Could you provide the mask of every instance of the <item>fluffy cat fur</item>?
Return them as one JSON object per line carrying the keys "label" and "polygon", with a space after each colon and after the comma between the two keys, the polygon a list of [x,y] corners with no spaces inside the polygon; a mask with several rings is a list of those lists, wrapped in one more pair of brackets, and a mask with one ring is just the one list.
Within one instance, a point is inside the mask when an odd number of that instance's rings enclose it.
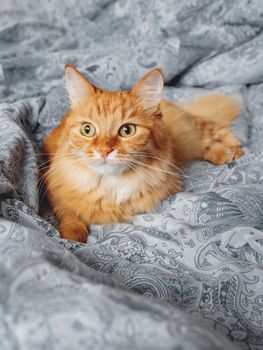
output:
{"label": "fluffy cat fur", "polygon": [[[180,168],[186,164],[198,159],[205,159],[217,165],[221,165],[238,158],[243,154],[239,142],[228,128],[240,111],[240,103],[232,97],[216,94],[207,94],[187,103],[176,103],[162,100],[163,82],[161,70],[157,68],[150,71],[129,91],[106,92],[94,86],[84,78],[76,68],[66,64],[66,77],[71,106],[69,111],[62,119],[60,123],[48,136],[44,145],[44,151],[48,157],[48,169],[43,176],[49,201],[59,221],[59,230],[62,238],[86,242],[89,224],[106,224],[130,221],[135,214],[152,211],[161,200],[181,190]],[[120,127],[130,123],[136,128],[133,136],[123,138],[120,134]],[[87,123],[91,123],[97,131],[92,138],[82,134],[82,129]],[[124,126],[125,132],[131,130]]]}

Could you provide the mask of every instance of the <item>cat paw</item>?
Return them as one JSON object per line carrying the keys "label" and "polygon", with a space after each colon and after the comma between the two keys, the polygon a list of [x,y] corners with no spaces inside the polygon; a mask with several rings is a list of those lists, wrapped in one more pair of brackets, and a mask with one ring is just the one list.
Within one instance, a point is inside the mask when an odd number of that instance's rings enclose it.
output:
{"label": "cat paw", "polygon": [[233,147],[231,148],[233,156],[233,160],[238,160],[240,158],[244,155],[244,152],[241,147],[237,146],[235,147]]}
{"label": "cat paw", "polygon": [[73,228],[60,226],[59,229],[59,233],[60,231],[61,238],[69,240],[77,241],[81,243],[87,243],[88,231],[83,228],[78,228],[80,227]]}
{"label": "cat paw", "polygon": [[217,165],[223,165],[234,160],[236,160],[240,158],[244,153],[240,146],[227,147],[223,145],[223,144],[219,142],[214,142],[211,146],[206,152],[204,156],[204,159],[210,161],[212,164]]}

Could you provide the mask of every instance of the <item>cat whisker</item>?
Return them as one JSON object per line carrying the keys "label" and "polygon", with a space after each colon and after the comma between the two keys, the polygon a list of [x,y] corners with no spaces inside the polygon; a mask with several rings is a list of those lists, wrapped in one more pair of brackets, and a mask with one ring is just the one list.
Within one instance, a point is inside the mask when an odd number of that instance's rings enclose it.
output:
{"label": "cat whisker", "polygon": [[45,181],[47,181],[49,177],[50,176],[51,176],[53,171],[57,169],[61,166],[62,168],[62,162],[58,164],[57,164],[53,167],[47,171],[42,175],[39,177],[37,182],[38,184],[39,191],[41,194],[41,190],[42,192],[44,185],[45,187]]}
{"label": "cat whisker", "polygon": [[[41,162],[40,163],[38,166],[39,169],[42,170],[42,166],[48,164],[49,164],[47,167],[49,167],[49,165],[51,164],[51,160],[49,159],[46,160]],[[66,155],[73,155],[73,153],[63,154],[56,153],[55,156],[56,154],[56,159],[65,159]]]}
{"label": "cat whisker", "polygon": [[[39,188],[40,194],[45,184],[45,180],[46,182],[48,180],[50,176],[52,176],[54,170],[58,170],[60,167],[62,168],[64,164],[65,163],[61,163],[63,162],[57,164],[51,169],[50,170],[50,174],[46,175],[45,173],[42,177],[43,177],[43,185],[41,189],[40,190]],[[68,182],[69,182],[72,177],[72,175],[73,174],[69,173],[65,180],[63,177],[63,181],[65,187]],[[51,188],[54,183],[59,180],[61,181],[60,177],[58,175],[52,182],[48,184],[48,187]],[[44,198],[47,192],[47,187],[45,191],[43,194],[40,198],[39,200],[41,204],[41,202]],[[79,165],[81,165],[80,163]]]}
{"label": "cat whisker", "polygon": [[[94,160],[98,158],[92,157],[87,157],[80,155],[76,155],[75,153],[71,152],[70,153],[64,154],[62,154],[56,153],[54,158],[55,158],[55,160],[64,160],[68,157],[66,156],[74,156],[74,160],[80,158],[88,163],[87,161],[90,160]],[[51,162],[50,160],[46,160],[48,161],[42,162],[39,166],[39,170],[43,170],[50,167]],[[54,161],[53,159],[53,163]],[[43,166],[44,164],[44,168]]]}
{"label": "cat whisker", "polygon": [[[134,162],[134,161],[132,158],[129,162],[129,164],[132,164],[137,170],[139,166],[140,167],[142,168],[144,167],[150,169],[162,171],[163,169],[158,168],[149,166],[146,164],[139,162]],[[181,181],[178,178],[177,174],[175,173],[170,173],[175,176],[173,180],[173,182],[177,185],[181,185]],[[151,176],[151,172],[148,171],[147,174],[146,182],[148,181],[148,177]],[[163,172],[165,172],[164,170]],[[156,183],[155,184],[156,186]]]}
{"label": "cat whisker", "polygon": [[[45,180],[47,180],[49,176],[50,175],[51,175],[53,171],[58,169],[58,168],[63,166],[64,162],[64,160],[61,160],[51,167],[49,166],[45,168],[49,168],[49,170],[45,171],[44,172],[40,177],[39,175],[38,181],[37,181],[39,185],[39,191],[42,191],[42,188],[44,185]],[[40,169],[43,173],[44,168]]]}
{"label": "cat whisker", "polygon": [[165,173],[178,177],[178,173],[176,172],[172,172],[164,169],[149,165],[134,159],[130,160],[135,164],[139,165],[143,167],[146,167],[153,170],[157,170],[162,172]]}
{"label": "cat whisker", "polygon": [[[54,165],[52,165],[53,170],[54,168],[55,167],[60,164],[62,165],[64,161],[62,160],[59,161],[59,162]],[[51,164],[48,165],[48,166],[38,169],[42,171],[45,169],[46,169],[50,168]],[[40,177],[47,175],[45,174],[49,173],[50,170],[46,171],[45,171],[43,175],[39,177],[42,178]]]}
{"label": "cat whisker", "polygon": [[[141,171],[135,166],[129,163],[128,166],[131,169],[144,179],[144,180],[148,185],[149,186],[153,188],[154,188],[154,184],[153,181],[155,179],[149,178],[150,177],[146,178],[145,174]],[[148,181],[151,180],[150,182]]]}
{"label": "cat whisker", "polygon": [[45,153],[41,152],[36,152],[36,156],[43,155],[43,156],[56,155],[70,155],[74,153],[70,152],[49,152]]}
{"label": "cat whisker", "polygon": [[[149,173],[147,174],[147,178],[146,176],[138,167],[130,164],[128,166],[135,172],[144,179],[147,184],[153,189],[159,193],[161,193],[161,190],[158,190],[156,187],[156,183],[153,181],[156,179],[151,176],[149,178]],[[167,195],[173,195],[169,189],[167,192]],[[148,181],[151,180],[152,182],[152,183]],[[180,185],[179,183],[178,185]]]}
{"label": "cat whisker", "polygon": [[[164,158],[157,157],[154,155],[150,153],[146,153],[142,152],[140,153],[133,153],[134,156],[143,157],[145,156],[147,159],[147,155],[148,157],[154,159],[159,160],[167,164],[168,164],[177,170],[180,174],[182,176],[186,178],[190,178],[190,176],[184,173],[182,169],[181,169],[171,162]],[[193,178],[191,178],[194,180],[197,180]]]}

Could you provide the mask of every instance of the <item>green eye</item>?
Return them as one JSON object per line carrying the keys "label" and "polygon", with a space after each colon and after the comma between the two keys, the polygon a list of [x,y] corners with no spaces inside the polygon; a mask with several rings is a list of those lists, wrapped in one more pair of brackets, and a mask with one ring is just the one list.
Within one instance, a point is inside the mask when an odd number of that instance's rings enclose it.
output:
{"label": "green eye", "polygon": [[82,125],[81,130],[82,135],[86,136],[87,137],[92,137],[96,134],[96,130],[93,124],[91,123],[87,123]]}
{"label": "green eye", "polygon": [[130,137],[134,135],[136,131],[136,126],[133,124],[124,124],[124,125],[120,127],[119,131],[119,135],[124,138],[126,138]]}

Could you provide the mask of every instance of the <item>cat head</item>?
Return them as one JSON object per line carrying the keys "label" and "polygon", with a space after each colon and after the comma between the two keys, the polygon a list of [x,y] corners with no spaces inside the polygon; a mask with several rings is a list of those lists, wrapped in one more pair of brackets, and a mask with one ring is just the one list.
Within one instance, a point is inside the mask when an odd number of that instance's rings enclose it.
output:
{"label": "cat head", "polygon": [[96,87],[83,77],[78,70],[70,65],[66,65],[66,82],[71,105],[66,121],[68,151],[74,154],[78,161],[87,164],[95,172],[100,175],[119,174],[137,167],[159,148],[165,143],[165,136],[162,130],[163,126],[160,104],[163,91],[163,79],[161,70],[157,68],[152,70],[140,79],[130,91],[106,92]]}

